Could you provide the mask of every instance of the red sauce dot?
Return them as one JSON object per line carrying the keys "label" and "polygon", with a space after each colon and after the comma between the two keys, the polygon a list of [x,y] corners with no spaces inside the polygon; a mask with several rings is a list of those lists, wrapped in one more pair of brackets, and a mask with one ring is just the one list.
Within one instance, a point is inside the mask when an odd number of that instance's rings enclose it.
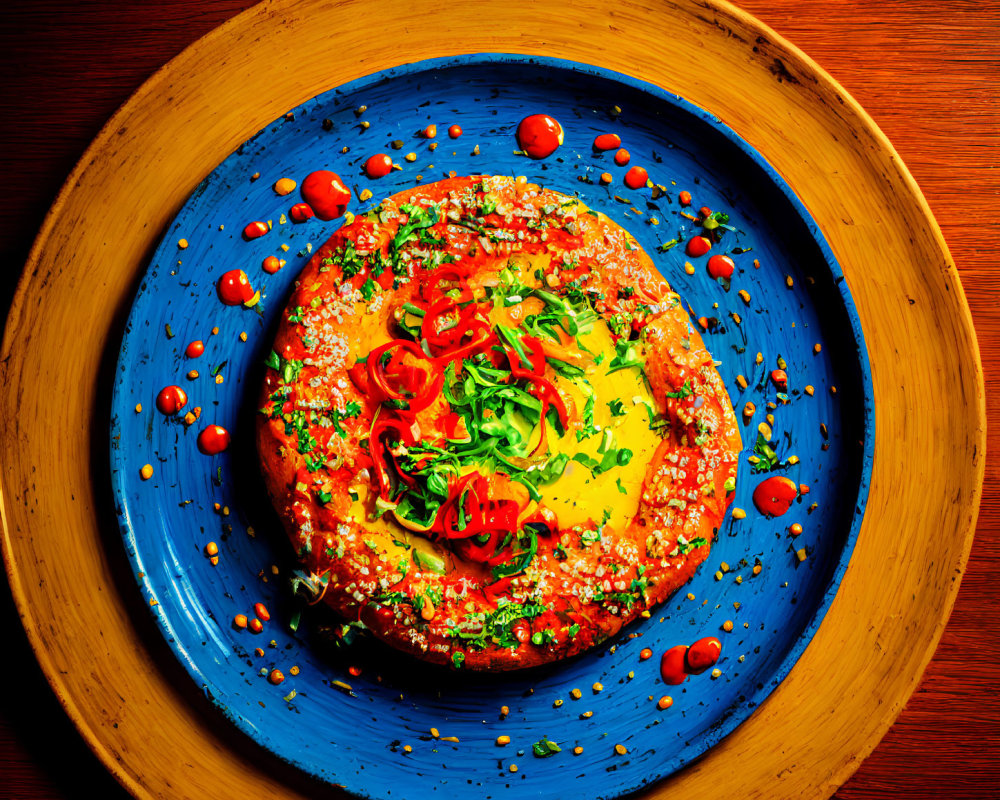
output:
{"label": "red sauce dot", "polygon": [[593,149],[601,151],[605,151],[618,148],[621,144],[621,139],[619,135],[615,134],[604,134],[596,137],[593,144]]}
{"label": "red sauce dot", "polygon": [[393,163],[390,157],[386,154],[380,153],[372,156],[367,159],[364,166],[364,170],[367,176],[374,179],[383,177],[389,174],[392,170]]}
{"label": "red sauce dot", "polygon": [[721,278],[728,279],[732,277],[735,269],[735,263],[729,256],[716,254],[710,257],[707,263],[707,269],[711,277],[716,279]]}
{"label": "red sauce dot", "polygon": [[630,154],[626,149],[621,149],[616,152],[614,158],[615,164],[619,166],[623,166],[627,164],[630,160]]}
{"label": "red sauce dot", "polygon": [[785,371],[780,369],[776,369],[771,372],[770,377],[775,386],[781,391],[786,391],[788,379]]}
{"label": "red sauce dot", "polygon": [[692,202],[692,197],[690,192],[685,190],[680,192],[678,196],[678,199],[681,205],[685,206],[689,206]]}
{"label": "red sauce dot", "polygon": [[351,200],[351,194],[338,174],[328,170],[320,170],[310,173],[304,180],[300,190],[302,198],[310,207],[319,219],[327,221],[343,216]]}
{"label": "red sauce dot", "polygon": [[210,425],[199,433],[197,440],[197,444],[200,451],[206,455],[216,455],[226,450],[230,444],[231,438],[229,432],[221,426],[217,425]]}
{"label": "red sauce dot", "polygon": [[753,502],[760,512],[775,517],[785,514],[797,495],[797,485],[785,476],[772,476],[759,483],[753,493]]}
{"label": "red sauce dot", "polygon": [[262,267],[264,271],[270,274],[274,274],[281,269],[281,261],[275,256],[269,256],[262,262]]}
{"label": "red sauce dot", "polygon": [[295,223],[302,223],[315,216],[313,209],[306,203],[299,203],[292,206],[289,210],[288,217]]}
{"label": "red sauce dot", "polygon": [[239,305],[251,299],[254,295],[254,291],[245,272],[237,269],[228,271],[222,275],[217,284],[217,291],[219,299],[226,305]]}
{"label": "red sauce dot", "polygon": [[360,676],[362,673],[361,667],[353,665],[348,668],[348,672],[351,676],[356,677]]}
{"label": "red sauce dot", "polygon": [[185,391],[181,387],[174,385],[163,388],[157,395],[155,403],[158,410],[162,413],[169,416],[175,414],[187,404],[187,396]]}
{"label": "red sauce dot", "polygon": [[563,141],[563,130],[559,122],[549,115],[541,114],[534,114],[522,119],[518,126],[516,134],[520,148],[532,158],[537,159],[545,158],[553,153]]}
{"label": "red sauce dot", "polygon": [[707,237],[697,236],[688,240],[686,247],[686,252],[689,257],[698,257],[706,254],[711,249],[712,243]]}
{"label": "red sauce dot", "polygon": [[680,644],[668,650],[661,656],[660,673],[664,682],[670,685],[678,685],[684,682],[688,676],[686,669],[685,659],[688,647]]}
{"label": "red sauce dot", "polygon": [[185,350],[185,355],[189,358],[198,358],[203,354],[205,349],[203,341],[199,340],[194,340],[188,344]]}
{"label": "red sauce dot", "polygon": [[704,206],[699,209],[699,215],[703,218],[708,218],[713,213],[709,207]]}
{"label": "red sauce dot", "polygon": [[448,134],[450,138],[455,139],[459,138],[463,133],[462,129],[459,125],[455,124],[450,126],[448,130]]}
{"label": "red sauce dot", "polygon": [[638,166],[633,166],[626,174],[624,180],[627,187],[631,189],[638,189],[644,187],[648,179],[648,174],[645,168]]}
{"label": "red sauce dot", "polygon": [[255,221],[248,224],[244,229],[242,234],[244,239],[249,241],[263,236],[268,233],[270,229],[266,223],[262,221]]}
{"label": "red sauce dot", "polygon": [[721,642],[716,637],[705,637],[692,644],[687,650],[686,659],[689,674],[700,674],[716,663],[721,652]]}

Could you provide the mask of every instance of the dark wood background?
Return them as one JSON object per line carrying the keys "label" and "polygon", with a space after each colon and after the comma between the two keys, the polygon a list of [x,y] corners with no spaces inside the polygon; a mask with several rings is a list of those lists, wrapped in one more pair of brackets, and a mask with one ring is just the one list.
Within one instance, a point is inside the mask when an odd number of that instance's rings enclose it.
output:
{"label": "dark wood background", "polygon": [[[893,143],[921,187],[941,227],[957,264],[974,318],[989,388],[1000,378],[1000,169],[1000,4],[978,0],[744,0],[738,4],[793,42],[819,63],[865,107]],[[194,40],[253,3],[243,0],[148,0],[140,3],[103,0],[5,0],[0,15],[0,315],[5,315],[34,235],[63,181],[105,121],[150,74]],[[937,651],[918,688],[888,734],[836,796],[840,800],[895,797],[976,799],[1000,796],[1000,525],[997,521],[1000,433],[990,430],[985,487],[976,538],[955,608]],[[62,711],[36,665],[6,586],[0,590],[0,649],[5,687],[0,692],[0,798],[123,798],[128,797],[90,751]],[[988,419],[999,421],[997,399],[987,396]]]}

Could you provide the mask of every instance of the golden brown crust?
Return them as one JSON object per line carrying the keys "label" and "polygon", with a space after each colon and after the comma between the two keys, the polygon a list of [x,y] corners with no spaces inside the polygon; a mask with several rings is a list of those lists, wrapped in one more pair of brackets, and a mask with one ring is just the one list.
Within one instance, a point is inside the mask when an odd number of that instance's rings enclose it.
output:
{"label": "golden brown crust", "polygon": [[[258,449],[267,489],[307,572],[325,592],[324,600],[348,619],[360,620],[387,643],[426,660],[488,670],[528,667],[578,653],[618,632],[622,626],[676,591],[705,558],[730,501],[740,439],[729,398],[701,338],[649,258],[623,229],[564,195],[503,177],[454,178],[388,198],[377,210],[340,229],[304,269],[286,309],[262,392],[258,422]],[[373,421],[390,419],[421,434],[420,442],[445,442],[444,419],[456,416],[443,388],[421,408],[400,409],[371,386],[371,373],[356,361],[390,340],[399,342],[402,304],[429,310],[428,286],[442,280],[438,294],[460,285],[465,301],[491,308],[490,322],[515,326],[571,301],[597,319],[589,343],[606,341],[605,360],[587,364],[587,378],[554,374],[551,357],[536,369],[556,388],[565,408],[566,435],[550,446],[547,456],[604,439],[616,443],[618,460],[595,466],[604,450],[576,453],[538,503],[521,498],[525,485],[502,475],[489,480],[494,507],[518,508],[518,526],[500,570],[441,537],[440,512],[426,535],[405,529],[375,507],[381,460],[405,458],[407,431],[373,443]],[[572,386],[584,383],[587,392],[625,386],[634,396],[599,396],[601,426]],[[498,300],[498,276],[505,267],[532,300],[509,294]],[[568,362],[587,354],[582,334],[564,337]],[[575,506],[549,497],[573,484]],[[523,535],[529,526],[533,551],[525,561]],[[447,257],[457,256],[464,276],[455,278]],[[449,476],[450,492],[473,466]],[[632,503],[627,517],[612,516],[611,508]],[[625,489],[634,474],[634,492],[602,496]],[[626,468],[634,449],[644,460]],[[579,517],[582,501],[595,504]],[[416,350],[413,364],[429,357]]]}

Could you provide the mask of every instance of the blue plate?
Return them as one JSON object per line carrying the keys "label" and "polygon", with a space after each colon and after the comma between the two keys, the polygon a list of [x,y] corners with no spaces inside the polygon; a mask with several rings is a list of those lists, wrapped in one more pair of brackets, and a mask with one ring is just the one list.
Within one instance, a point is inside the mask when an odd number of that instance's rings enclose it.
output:
{"label": "blue plate", "polygon": [[[617,797],[659,780],[700,755],[743,722],[789,672],[817,629],[839,585],[857,536],[869,485],[874,431],[871,379],[860,326],[840,269],[807,211],[764,159],[717,119],[672,94],[616,73],[567,61],[489,54],[423,62],[362,78],[307,101],[245,143],[201,183],[166,234],[137,293],[121,348],[113,400],[110,463],[124,541],[141,589],[134,602],[149,604],[167,640],[195,681],[232,722],[260,744],[314,776],[366,797]],[[738,412],[749,399],[759,408],[745,438],[734,506],[747,511],[745,520],[727,518],[708,561],[686,588],[616,639],[568,662],[515,675],[480,676],[429,667],[371,641],[335,648],[328,633],[336,623],[322,607],[307,609],[294,633],[289,624],[299,609],[287,588],[295,558],[263,491],[252,440],[256,397],[277,320],[299,270],[341,222],[283,222],[298,193],[279,198],[271,187],[280,176],[301,179],[320,167],[337,171],[357,194],[368,188],[374,197],[352,205],[357,212],[404,188],[458,174],[513,174],[579,197],[632,232],[694,313],[721,321],[706,337]],[[706,274],[705,262],[665,243],[697,234],[676,198],[688,189],[698,206],[727,211],[736,229],[722,240],[738,266],[729,292]],[[763,477],[748,462],[767,403],[774,402],[777,472],[811,488],[783,518],[767,519],[754,509],[750,495]],[[718,676],[706,673],[670,688],[659,679],[659,654],[711,634],[723,640]],[[565,128],[565,143],[552,157],[537,162],[518,154],[514,130],[526,113],[551,113]],[[666,194],[628,190],[610,152],[592,152],[594,136],[612,131]],[[255,309],[222,306],[214,286],[224,271],[245,269],[264,301]],[[202,414],[191,427],[157,412],[153,398],[169,384],[181,385]],[[234,434],[230,450],[213,458],[198,453],[196,433],[215,422]],[[362,176],[361,164],[376,152],[390,153],[403,168],[377,181]],[[260,635],[233,627],[234,614],[253,616],[256,602],[264,602],[272,617]],[[790,390],[784,404],[767,378],[781,356],[786,362]],[[273,221],[272,233],[247,243],[242,228],[254,220]],[[546,737],[562,749],[548,758],[533,757],[531,744]],[[268,276],[260,265],[269,254],[288,260],[282,271]],[[185,345],[198,338],[207,346],[201,359],[185,359]],[[417,132],[437,124],[436,151]],[[202,552],[211,540],[220,547],[217,567]],[[265,677],[275,667],[287,677],[279,686]],[[146,462],[156,469],[150,481],[139,478]],[[805,531],[793,539],[786,528],[797,521]],[[445,133],[455,123],[465,132],[455,140]],[[662,695],[673,696],[671,709],[656,707]]]}

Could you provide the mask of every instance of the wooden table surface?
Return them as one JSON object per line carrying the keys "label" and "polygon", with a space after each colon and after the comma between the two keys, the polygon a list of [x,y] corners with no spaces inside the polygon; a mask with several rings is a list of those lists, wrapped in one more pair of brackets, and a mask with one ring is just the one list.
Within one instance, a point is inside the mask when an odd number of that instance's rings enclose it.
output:
{"label": "wooden table surface", "polygon": [[[998,202],[1000,196],[1000,3],[977,0],[886,0],[878,4],[856,0],[745,0],[738,4],[805,51],[865,107],[892,142],[924,192],[957,264],[976,326],[988,387],[1000,379],[1000,278]],[[247,0],[148,0],[143,3],[53,0],[7,0],[0,12],[0,160],[0,309],[5,312],[35,233],[66,176],[104,122],[151,73],[194,40],[248,6]],[[841,800],[893,797],[982,798],[1000,796],[1000,642],[1000,526],[997,522],[1000,437],[991,425],[984,492],[975,542],[952,617],[919,687],[883,741],[835,796]],[[7,588],[0,591],[6,691],[0,692],[0,798],[121,798],[128,796],[93,756],[62,711],[36,665]],[[998,420],[996,397],[987,396],[989,421]]]}

